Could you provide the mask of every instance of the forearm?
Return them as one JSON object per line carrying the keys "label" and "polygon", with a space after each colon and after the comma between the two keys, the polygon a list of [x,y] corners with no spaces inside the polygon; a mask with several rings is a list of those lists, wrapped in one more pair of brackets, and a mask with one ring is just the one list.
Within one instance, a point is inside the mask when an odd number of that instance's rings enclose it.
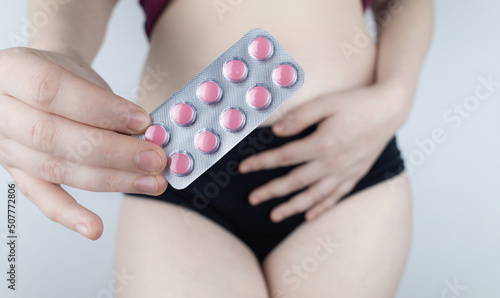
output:
{"label": "forearm", "polygon": [[[29,19],[33,20],[39,15],[48,15],[48,22],[44,25],[39,27],[35,34],[30,37],[29,46],[38,49],[57,52],[83,59],[86,63],[90,64],[95,57],[103,41],[106,32],[107,24],[113,8],[117,0],[80,0],[54,1],[50,15],[42,5],[48,1],[34,0],[29,0]],[[62,1],[64,4],[57,3]]]}
{"label": "forearm", "polygon": [[376,79],[377,83],[388,85],[394,88],[397,100],[393,103],[400,111],[404,119],[408,113],[411,107],[421,68],[431,39],[433,27],[433,7],[432,0],[374,0],[372,6],[378,25],[378,46]]}

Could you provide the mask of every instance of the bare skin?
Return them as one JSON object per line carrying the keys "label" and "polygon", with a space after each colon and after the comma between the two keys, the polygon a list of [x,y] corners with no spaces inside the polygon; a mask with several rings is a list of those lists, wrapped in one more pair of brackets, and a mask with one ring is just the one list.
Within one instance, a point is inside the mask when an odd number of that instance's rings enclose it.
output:
{"label": "bare skin", "polygon": [[[224,12],[222,22],[210,1],[187,0],[171,2],[159,20],[152,34],[150,51],[146,64],[152,68],[159,67],[170,74],[164,82],[137,102],[147,110],[151,111],[186,83],[248,31],[253,28],[262,28],[270,32],[280,41],[303,68],[306,74],[306,85],[274,116],[263,124],[270,125],[284,112],[324,94],[370,84],[374,81],[375,61],[375,45],[373,41],[348,63],[339,47],[342,42],[352,43],[355,33],[354,28],[365,29],[361,3],[354,1],[309,1],[303,4],[299,1],[244,1],[232,11]],[[313,15],[321,22],[296,21],[307,18]],[[280,8],[285,6],[288,14],[284,14]],[[262,11],[263,5],[270,8]]]}
{"label": "bare skin", "polygon": [[[304,223],[292,233],[260,264],[249,249],[237,238],[215,223],[193,211],[162,202],[125,197],[122,204],[116,248],[115,270],[125,270],[135,277],[117,297],[121,298],[138,297],[291,297],[393,297],[405,265],[410,243],[412,214],[409,184],[406,178],[398,177],[389,182],[382,183],[351,196],[326,212],[316,220]],[[331,252],[324,250],[318,252],[317,266],[304,269],[303,264],[314,258],[319,246],[318,238],[327,241],[331,239],[335,246]],[[296,274],[293,266],[300,266]]]}
{"label": "bare skin", "polygon": [[[367,189],[335,205],[339,198],[348,191],[367,169],[366,167],[353,175],[352,182],[341,184],[337,188],[324,190],[328,195],[310,204],[304,204],[311,192],[301,196],[278,208],[270,216],[278,222],[277,211],[289,216],[312,208],[308,215],[309,219],[290,235],[260,264],[235,236],[197,214],[181,208],[155,202],[144,205],[140,199],[127,197],[123,200],[116,261],[117,267],[133,268],[139,272],[148,272],[147,268],[155,264],[166,270],[161,277],[154,272],[141,274],[141,280],[130,284],[130,292],[124,293],[119,297],[141,297],[145,283],[149,294],[183,297],[338,297],[390,297],[394,295],[406,260],[411,235],[411,195],[407,179],[399,177]],[[390,127],[385,137],[393,136],[393,122],[403,122],[409,103],[404,100],[411,91],[401,90],[391,85],[391,90],[401,101],[392,103],[393,109],[382,97],[389,95],[384,84],[375,84],[377,56],[375,43],[371,41],[357,54],[350,57],[349,62],[338,46],[344,41],[352,44],[356,28],[365,30],[360,3],[341,1],[318,1],[314,3],[287,5],[287,15],[279,9],[284,2],[276,1],[271,4],[275,9],[262,11],[255,2],[245,2],[226,14],[223,21],[210,12],[213,8],[210,2],[186,1],[173,1],[162,15],[151,38],[151,49],[146,63],[150,68],[158,67],[170,73],[169,79],[138,102],[149,112],[188,81],[235,41],[252,27],[260,27],[272,32],[304,69],[307,75],[305,86],[293,99],[263,125],[272,125],[284,117],[288,126],[284,132],[272,127],[277,135],[292,135],[329,115],[315,115],[329,105],[335,106],[333,113],[340,113],[346,109],[370,110],[366,117],[392,119],[390,124],[381,120],[377,127]],[[281,177],[253,192],[248,200],[254,204],[293,192],[295,186]],[[245,172],[303,162],[292,158],[280,162],[279,155],[285,151],[263,152],[253,160],[244,162],[251,169],[239,169]],[[311,260],[318,245],[317,238],[329,238],[340,246],[331,253],[311,272],[293,267]],[[161,262],[154,254],[144,259],[145,251],[133,243],[146,230],[166,236],[155,238],[154,247],[170,247],[161,252]],[[289,149],[303,154],[311,144],[320,144],[317,140],[304,140],[302,144],[290,144]],[[356,162],[370,164],[386,144],[379,141],[365,145],[375,150],[372,159]],[[292,113],[319,100],[303,120]],[[227,266],[205,266],[213,262],[238,264],[228,275]],[[331,136],[346,128],[347,123],[336,122],[339,131],[325,130]],[[294,22],[312,14],[318,22]],[[359,126],[372,125],[378,121],[364,121],[364,116],[359,116]],[[368,108],[367,100],[379,101],[379,107]],[[130,221],[142,223],[138,226],[126,223]],[[326,180],[325,185],[336,184],[331,180]],[[354,100],[358,105],[342,103]],[[247,270],[238,270],[242,262]],[[153,220],[145,219],[159,213]],[[341,151],[339,145],[331,151]],[[203,44],[203,52],[197,46]],[[254,200],[257,193],[260,200]],[[190,286],[195,281],[197,287]]]}
{"label": "bare skin", "polygon": [[[91,239],[98,239],[104,230],[100,217],[82,206],[61,188],[62,184],[87,190],[162,194],[168,183],[160,173],[166,167],[166,156],[161,147],[123,135],[141,133],[150,123],[147,114],[184,84],[251,28],[260,27],[271,32],[303,67],[307,75],[306,84],[295,97],[263,125],[273,125],[273,132],[281,136],[294,135],[314,123],[319,123],[317,131],[305,138],[243,160],[238,169],[243,173],[300,164],[294,171],[257,188],[248,196],[249,204],[258,204],[303,188],[307,189],[273,210],[269,217],[277,222],[299,212],[306,212],[307,221],[294,231],[260,264],[242,242],[215,223],[193,212],[165,203],[127,197],[123,201],[116,248],[116,265],[137,277],[117,297],[360,297],[390,297],[394,294],[405,263],[410,239],[411,201],[409,183],[402,175],[364,190],[339,203],[338,202],[368,170],[389,140],[404,122],[409,112],[421,64],[428,46],[432,27],[432,1],[401,1],[373,0],[372,7],[380,20],[378,44],[366,37],[361,3],[357,1],[263,1],[233,1],[232,10],[222,14],[214,9],[212,1],[183,0],[170,3],[158,22],[151,38],[151,47],[142,81],[147,77],[148,67],[171,74],[134,104],[116,95],[90,66],[101,44],[115,0],[68,1],[30,41],[30,48],[0,50],[0,100],[4,113],[0,118],[0,164],[10,172],[22,192],[51,219]],[[41,0],[30,0],[30,16],[43,9]],[[353,55],[341,50],[344,43],[359,47]],[[19,122],[16,116],[29,114],[32,122]],[[334,244],[334,249],[321,245],[318,239]],[[91,142],[83,152],[82,139]],[[364,42],[359,46],[360,33]]]}

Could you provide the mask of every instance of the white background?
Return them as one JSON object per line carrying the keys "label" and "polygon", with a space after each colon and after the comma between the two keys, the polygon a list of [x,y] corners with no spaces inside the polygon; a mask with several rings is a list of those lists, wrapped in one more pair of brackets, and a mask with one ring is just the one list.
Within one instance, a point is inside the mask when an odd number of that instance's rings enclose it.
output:
{"label": "white background", "polygon": [[[493,76],[493,80],[500,82],[500,2],[491,0],[437,0],[435,37],[423,71],[415,104],[410,119],[399,134],[399,144],[414,169],[411,173],[414,197],[414,234],[410,257],[397,297],[453,297],[451,289],[446,296],[441,295],[454,280],[466,288],[456,297],[500,297],[500,174],[500,87],[488,100],[480,101],[478,107],[456,128],[444,120],[443,114],[472,95],[479,84],[479,77]],[[105,232],[100,240],[93,242],[50,221],[23,196],[18,202],[19,246],[18,292],[6,291],[5,273],[7,269],[5,239],[0,239],[0,297],[73,297],[77,298],[106,297],[111,293],[109,285],[113,280],[112,263],[115,231],[120,202],[120,194],[93,193],[70,189],[71,193],[83,204],[101,216],[105,225]],[[143,30],[144,17],[137,1],[120,1],[113,15],[105,43],[94,65],[96,69],[119,95],[130,99],[139,77],[148,46]],[[13,46],[9,36],[20,35],[25,24],[26,1],[0,0],[0,50]],[[426,155],[415,143],[430,138],[434,129],[443,129],[447,139]],[[6,202],[4,198],[0,202],[0,234],[6,234]],[[11,179],[5,170],[0,170],[0,189],[3,193]]]}

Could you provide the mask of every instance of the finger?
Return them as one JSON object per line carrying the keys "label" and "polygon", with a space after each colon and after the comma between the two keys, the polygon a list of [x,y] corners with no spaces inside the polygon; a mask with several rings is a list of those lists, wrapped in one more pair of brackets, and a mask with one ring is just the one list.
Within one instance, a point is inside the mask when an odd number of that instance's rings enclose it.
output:
{"label": "finger", "polygon": [[161,174],[153,175],[146,175],[110,169],[81,165],[54,157],[31,149],[12,141],[7,141],[3,140],[0,159],[1,163],[13,168],[23,169],[26,173],[38,179],[58,184],[62,184],[81,189],[100,192],[115,192],[138,193],[153,195],[158,195],[164,192],[167,186],[167,182]]}
{"label": "finger", "polygon": [[92,240],[97,240],[103,234],[103,224],[101,218],[91,211],[77,203],[76,200],[58,185],[35,178],[18,169],[8,169],[14,179],[20,191],[29,199],[50,219],[70,229],[79,233]]}
{"label": "finger", "polygon": [[299,133],[310,126],[319,122],[332,114],[332,109],[331,109],[333,98],[329,97],[322,97],[307,102],[299,106],[292,109],[285,114],[280,121],[276,122],[273,126],[273,132],[279,136],[291,136]]}
{"label": "finger", "polygon": [[0,72],[0,91],[20,100],[35,108],[62,116],[83,123],[124,133],[135,134],[144,131],[150,123],[149,116],[144,109],[104,88],[82,78],[43,57],[35,51],[28,49],[17,49],[5,50],[0,57],[0,64],[3,68]]}
{"label": "finger", "polygon": [[323,176],[324,172],[324,166],[319,162],[311,162],[294,169],[284,176],[272,180],[264,185],[259,187],[250,193],[249,200],[252,205],[256,205],[274,198],[282,197],[294,192],[302,189],[310,185]]}
{"label": "finger", "polygon": [[248,158],[242,161],[239,166],[239,171],[242,173],[247,173],[262,170],[288,166],[297,164],[312,160],[317,156],[317,144],[319,143],[315,133],[304,138],[288,143],[278,148],[264,151]]}
{"label": "finger", "polygon": [[8,96],[0,96],[0,102],[2,106],[0,110],[0,126],[4,135],[26,146],[63,159],[67,159],[74,162],[107,168],[111,168],[134,172],[151,173],[160,173],[166,167],[167,159],[164,151],[158,146],[152,143],[139,140],[130,136],[78,123],[62,117],[35,109]]}
{"label": "finger", "polygon": [[307,212],[305,216],[307,221],[311,221],[317,218],[322,214],[332,207],[344,196],[351,191],[355,184],[349,182],[345,182],[340,186],[329,196],[317,204]]}
{"label": "finger", "polygon": [[334,177],[329,177],[318,182],[307,189],[303,191],[296,195],[286,202],[280,205],[273,209],[271,213],[271,219],[275,222],[279,222],[289,217],[306,211],[316,204],[318,202],[327,197],[337,186],[338,180]]}

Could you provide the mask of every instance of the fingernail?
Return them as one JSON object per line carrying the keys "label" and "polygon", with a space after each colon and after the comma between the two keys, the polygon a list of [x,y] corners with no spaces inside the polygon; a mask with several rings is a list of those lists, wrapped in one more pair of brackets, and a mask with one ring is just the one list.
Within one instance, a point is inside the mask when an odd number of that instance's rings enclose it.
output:
{"label": "fingernail", "polygon": [[75,230],[82,235],[88,238],[88,228],[85,226],[87,225],[79,224],[75,226]]}
{"label": "fingernail", "polygon": [[244,173],[250,170],[250,166],[248,162],[243,162],[245,163],[240,164],[240,169],[239,169],[241,173]]}
{"label": "fingernail", "polygon": [[139,167],[144,170],[153,173],[162,171],[161,170],[162,162],[160,156],[153,150],[149,150],[140,153],[136,155],[135,161],[138,166]]}
{"label": "fingernail", "polygon": [[281,221],[283,219],[284,215],[282,213],[278,212],[274,214],[274,221],[277,222]]}
{"label": "fingernail", "polygon": [[142,112],[137,111],[130,114],[127,123],[127,128],[132,131],[135,132],[141,132],[145,130],[150,123],[149,116],[145,114]]}
{"label": "fingernail", "polygon": [[285,130],[285,126],[286,126],[284,122],[282,121],[278,121],[280,122],[277,122],[274,126],[275,131],[283,131]]}
{"label": "fingernail", "polygon": [[158,190],[158,183],[156,177],[152,176],[146,176],[139,179],[135,181],[135,186],[139,191],[152,194],[156,194]]}
{"label": "fingernail", "polygon": [[251,196],[250,200],[251,204],[256,205],[260,203],[262,199],[257,194],[256,196],[255,194]]}

